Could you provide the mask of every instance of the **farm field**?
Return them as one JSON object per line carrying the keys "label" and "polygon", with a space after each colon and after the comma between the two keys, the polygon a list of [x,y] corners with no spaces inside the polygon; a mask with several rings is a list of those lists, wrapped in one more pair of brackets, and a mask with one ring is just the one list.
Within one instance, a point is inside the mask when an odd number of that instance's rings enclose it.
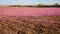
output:
{"label": "farm field", "polygon": [[13,15],[26,16],[43,16],[56,15],[60,15],[60,8],[52,8],[54,7],[48,8],[43,8],[31,7],[0,7],[0,15]]}
{"label": "farm field", "polygon": [[0,34],[60,34],[60,16],[35,16],[37,17],[31,16],[2,16],[0,20]]}
{"label": "farm field", "polygon": [[60,34],[60,8],[37,8],[33,7],[35,8],[29,7],[0,7],[0,34]]}

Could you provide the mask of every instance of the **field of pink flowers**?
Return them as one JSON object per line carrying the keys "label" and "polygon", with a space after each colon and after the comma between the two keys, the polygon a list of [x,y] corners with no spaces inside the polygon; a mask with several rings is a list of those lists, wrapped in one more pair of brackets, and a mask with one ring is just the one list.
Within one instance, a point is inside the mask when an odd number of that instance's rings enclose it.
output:
{"label": "field of pink flowers", "polygon": [[0,7],[0,15],[13,15],[26,16],[43,16],[56,15],[60,15],[60,8],[52,8],[54,7],[48,8],[43,8],[31,7]]}
{"label": "field of pink flowers", "polygon": [[60,34],[60,8],[35,8],[23,7],[24,8],[20,7],[0,7],[0,34]]}
{"label": "field of pink flowers", "polygon": [[60,34],[60,16],[3,16],[1,17],[0,18],[0,34]]}

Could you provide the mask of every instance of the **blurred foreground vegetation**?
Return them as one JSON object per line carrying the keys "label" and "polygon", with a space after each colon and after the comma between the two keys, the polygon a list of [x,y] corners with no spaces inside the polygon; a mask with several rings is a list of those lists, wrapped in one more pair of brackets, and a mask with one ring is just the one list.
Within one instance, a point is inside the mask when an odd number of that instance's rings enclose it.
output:
{"label": "blurred foreground vegetation", "polygon": [[60,16],[0,16],[0,34],[60,34]]}

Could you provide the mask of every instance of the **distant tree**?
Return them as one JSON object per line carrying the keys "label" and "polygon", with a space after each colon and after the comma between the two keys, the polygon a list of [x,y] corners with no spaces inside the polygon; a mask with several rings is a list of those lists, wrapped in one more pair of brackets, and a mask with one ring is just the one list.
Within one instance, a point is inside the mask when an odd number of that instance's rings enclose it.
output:
{"label": "distant tree", "polygon": [[19,7],[21,6],[16,4],[15,7]]}
{"label": "distant tree", "polygon": [[42,7],[46,5],[43,4],[38,4],[38,7]]}
{"label": "distant tree", "polygon": [[10,7],[20,7],[20,5],[10,5]]}
{"label": "distant tree", "polygon": [[59,6],[59,4],[58,3],[54,3],[54,6]]}
{"label": "distant tree", "polygon": [[11,5],[11,7],[20,7],[20,5],[18,4],[14,4],[16,5]]}

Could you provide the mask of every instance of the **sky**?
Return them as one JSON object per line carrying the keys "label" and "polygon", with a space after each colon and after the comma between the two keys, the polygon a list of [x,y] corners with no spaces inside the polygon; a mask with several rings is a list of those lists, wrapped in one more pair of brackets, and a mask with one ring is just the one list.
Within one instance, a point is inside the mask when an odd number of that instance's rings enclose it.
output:
{"label": "sky", "polygon": [[60,0],[0,0],[0,5],[17,5],[15,4],[22,5],[31,5],[42,4],[50,4],[59,3],[60,5]]}

